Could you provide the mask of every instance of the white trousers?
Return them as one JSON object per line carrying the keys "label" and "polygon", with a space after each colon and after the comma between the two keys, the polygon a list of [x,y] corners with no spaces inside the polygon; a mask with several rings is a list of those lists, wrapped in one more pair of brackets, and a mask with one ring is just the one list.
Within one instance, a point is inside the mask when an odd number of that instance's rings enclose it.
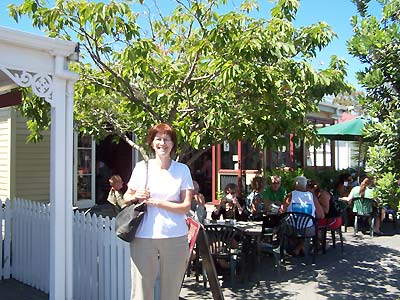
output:
{"label": "white trousers", "polygon": [[131,255],[131,275],[132,277],[131,300],[154,300],[154,288],[158,273],[160,272],[160,300],[178,300],[182,282],[186,269],[186,262],[188,258],[188,236],[160,239],[135,238],[130,245]]}

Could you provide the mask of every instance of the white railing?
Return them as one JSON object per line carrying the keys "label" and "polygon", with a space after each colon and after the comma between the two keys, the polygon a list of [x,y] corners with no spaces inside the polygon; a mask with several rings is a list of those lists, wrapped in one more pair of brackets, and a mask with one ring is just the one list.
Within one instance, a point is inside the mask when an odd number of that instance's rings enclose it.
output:
{"label": "white railing", "polygon": [[49,254],[50,256],[49,241],[50,215],[48,205],[20,199],[16,199],[11,205],[10,201],[6,202],[6,207],[5,214],[11,218],[11,227],[6,228],[6,232],[10,235],[10,239],[5,241],[5,250],[11,246],[11,267],[9,275],[18,280],[29,285],[45,292],[49,291]]}
{"label": "white railing", "polygon": [[129,299],[130,287],[130,253],[129,244],[117,238],[115,234],[115,219],[104,218],[93,215],[92,216],[81,213],[75,213],[74,218],[74,239],[73,243],[74,251],[74,299],[101,299],[120,300]]}
{"label": "white railing", "polygon": [[11,218],[10,213],[7,213],[10,202],[7,198],[6,200],[5,205],[5,210],[1,209],[0,217],[2,230],[1,241],[2,250],[0,250],[1,253],[0,258],[0,272],[1,276],[0,279],[6,279],[10,278],[11,270],[11,229],[10,231],[11,225]]}
{"label": "white railing", "polygon": [[0,281],[3,277],[3,241],[5,237],[5,221],[3,216],[3,214],[4,216],[2,204],[3,205],[2,201],[0,201]]}
{"label": "white railing", "polygon": [[[86,215],[80,212],[75,212],[73,226],[73,272],[74,300],[122,300],[129,299],[130,287],[130,253],[129,244],[118,239],[115,234],[115,219]],[[48,293],[49,289],[50,221],[50,210],[49,205],[21,199],[16,199],[12,203],[7,199],[4,213],[0,211],[0,218],[2,226],[2,233],[3,247],[0,247],[0,272],[0,280],[12,277],[26,284]]]}

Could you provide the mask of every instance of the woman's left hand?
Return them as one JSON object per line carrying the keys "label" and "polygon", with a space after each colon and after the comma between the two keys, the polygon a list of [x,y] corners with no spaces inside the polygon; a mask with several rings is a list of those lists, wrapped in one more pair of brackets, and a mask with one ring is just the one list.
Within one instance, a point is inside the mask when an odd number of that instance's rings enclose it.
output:
{"label": "woman's left hand", "polygon": [[144,201],[147,205],[152,206],[159,206],[159,203],[162,202],[153,198],[150,198]]}

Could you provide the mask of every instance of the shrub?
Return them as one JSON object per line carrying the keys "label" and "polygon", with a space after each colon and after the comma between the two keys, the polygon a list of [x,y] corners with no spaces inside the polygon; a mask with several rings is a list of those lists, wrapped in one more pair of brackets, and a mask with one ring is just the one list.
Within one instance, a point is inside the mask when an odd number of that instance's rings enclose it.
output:
{"label": "shrub", "polygon": [[270,183],[269,177],[273,175],[277,175],[281,177],[281,184],[288,192],[293,190],[294,188],[294,180],[296,176],[304,175],[304,171],[301,168],[294,170],[286,168],[277,168],[275,169],[266,171],[265,176],[267,181],[267,185],[271,184]]}
{"label": "shrub", "polygon": [[397,209],[399,205],[400,189],[397,178],[396,174],[391,172],[381,174],[376,181],[376,187],[374,190],[374,196],[378,202],[379,206],[387,206],[393,209]]}

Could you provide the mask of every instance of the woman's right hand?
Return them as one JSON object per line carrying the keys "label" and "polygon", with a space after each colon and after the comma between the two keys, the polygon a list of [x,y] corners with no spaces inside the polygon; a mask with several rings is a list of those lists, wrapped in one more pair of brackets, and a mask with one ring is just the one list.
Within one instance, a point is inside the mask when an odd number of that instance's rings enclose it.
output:
{"label": "woman's right hand", "polygon": [[150,198],[150,191],[147,189],[138,189],[140,190],[136,190],[135,195],[135,199],[140,203]]}

